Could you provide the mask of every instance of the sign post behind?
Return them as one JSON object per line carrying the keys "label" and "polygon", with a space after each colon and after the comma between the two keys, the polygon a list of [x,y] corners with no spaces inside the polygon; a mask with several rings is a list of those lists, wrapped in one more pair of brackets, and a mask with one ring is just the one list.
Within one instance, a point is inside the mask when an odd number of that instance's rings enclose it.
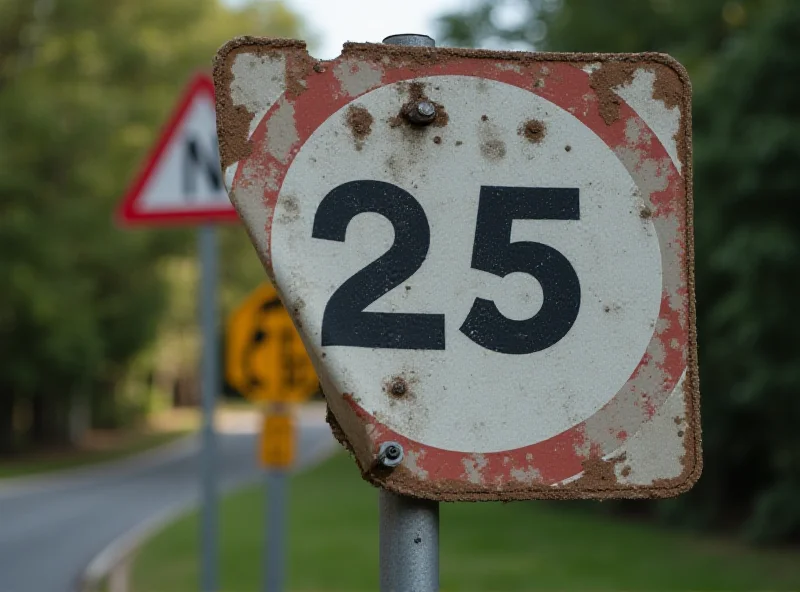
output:
{"label": "sign post behind", "polygon": [[219,352],[217,339],[218,315],[216,298],[218,269],[217,223],[235,221],[239,218],[228,198],[222,181],[217,142],[213,84],[208,74],[198,74],[190,82],[161,135],[120,205],[117,216],[124,225],[151,226],[198,225],[198,256],[200,265],[199,314],[202,342],[201,397],[202,401],[201,494],[201,589],[205,592],[215,591],[218,586],[217,553],[218,529],[217,510],[216,439],[214,428],[214,408],[220,385]]}
{"label": "sign post behind", "polygon": [[214,427],[214,410],[220,382],[218,342],[216,337],[218,319],[216,298],[218,278],[218,257],[217,234],[215,226],[211,224],[204,224],[198,230],[198,248],[201,271],[199,301],[200,299],[200,319],[203,349],[202,354],[201,396],[202,400],[202,462],[201,485],[202,507],[201,562],[202,590],[216,590],[218,585],[217,562],[218,523],[217,508],[218,503],[216,464],[217,448]]}
{"label": "sign post behind", "polygon": [[266,282],[254,290],[231,314],[226,327],[225,375],[227,383],[252,402],[260,406],[263,413],[263,420],[259,443],[259,462],[266,469],[265,532],[263,591],[268,592],[280,592],[284,589],[285,577],[288,483],[288,475],[295,458],[296,428],[291,405],[307,400],[318,389],[318,379],[289,314],[282,304],[274,287]]}

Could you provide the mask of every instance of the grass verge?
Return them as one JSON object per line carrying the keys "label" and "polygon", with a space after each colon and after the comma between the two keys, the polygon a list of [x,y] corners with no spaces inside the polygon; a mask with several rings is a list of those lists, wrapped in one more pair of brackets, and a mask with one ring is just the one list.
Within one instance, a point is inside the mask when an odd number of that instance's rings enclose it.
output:
{"label": "grass verge", "polygon": [[[672,532],[651,525],[621,521],[552,503],[522,503],[445,504],[441,510],[441,591],[614,590],[638,591],[690,590],[800,590],[800,551],[756,551],[728,541]],[[360,479],[353,463],[345,455],[338,455],[311,471],[292,478],[290,496],[289,589],[298,592],[347,591],[369,591],[378,590],[377,492]],[[260,589],[264,495],[261,487],[251,487],[226,496],[221,507],[221,565],[222,589],[226,592],[246,592]],[[198,523],[196,513],[191,513],[167,527],[143,548],[135,562],[133,589],[137,592],[187,592],[199,589],[197,557]]]}

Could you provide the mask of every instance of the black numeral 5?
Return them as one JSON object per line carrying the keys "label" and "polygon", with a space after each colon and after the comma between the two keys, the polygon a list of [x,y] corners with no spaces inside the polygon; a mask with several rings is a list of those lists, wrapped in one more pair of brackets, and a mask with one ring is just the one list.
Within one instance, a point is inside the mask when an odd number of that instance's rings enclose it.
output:
{"label": "black numeral 5", "polygon": [[459,330],[473,341],[490,350],[510,354],[525,354],[543,350],[555,344],[565,336],[576,320],[580,304],[580,284],[576,272],[565,256],[551,246],[529,241],[511,242],[512,220],[579,220],[579,189],[553,188],[526,188],[485,186],[480,189],[480,195],[471,267],[502,277],[514,272],[525,272],[537,279],[541,285],[543,293],[543,303],[536,315],[524,320],[512,320],[501,314],[493,301],[476,297],[471,310]]}
{"label": "black numeral 5", "polygon": [[[395,231],[395,240],[390,250],[347,280],[331,296],[323,314],[322,345],[404,349],[445,349],[444,314],[363,312],[367,306],[413,275],[426,259],[430,241],[430,228],[422,206],[409,193],[394,185],[378,181],[354,181],[338,186],[326,195],[316,212],[312,234],[314,238],[344,242],[349,221],[362,212],[380,213],[391,222]],[[514,272],[526,272],[540,282],[544,296],[542,308],[527,320],[513,320],[502,315],[492,301],[477,297],[460,330],[475,343],[493,351],[509,354],[525,354],[543,350],[555,344],[566,335],[576,320],[580,305],[580,284],[574,268],[560,252],[550,246],[530,241],[511,242],[511,226],[514,219],[579,220],[579,189],[503,187],[481,187],[471,267],[502,277]]]}

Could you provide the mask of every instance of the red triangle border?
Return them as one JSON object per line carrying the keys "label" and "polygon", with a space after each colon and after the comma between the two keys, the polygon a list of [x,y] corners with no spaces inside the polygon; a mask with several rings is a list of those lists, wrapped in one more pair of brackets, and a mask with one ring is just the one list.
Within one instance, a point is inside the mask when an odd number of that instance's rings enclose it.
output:
{"label": "red triangle border", "polygon": [[138,211],[137,202],[153,172],[183,120],[197,95],[207,94],[214,103],[214,88],[212,78],[206,73],[200,72],[192,78],[183,93],[176,107],[163,129],[158,140],[146,158],[142,167],[127,191],[116,213],[116,220],[123,225],[181,225],[239,221],[238,215],[233,206],[220,208],[200,209],[189,211],[174,211],[166,210],[155,213]]}

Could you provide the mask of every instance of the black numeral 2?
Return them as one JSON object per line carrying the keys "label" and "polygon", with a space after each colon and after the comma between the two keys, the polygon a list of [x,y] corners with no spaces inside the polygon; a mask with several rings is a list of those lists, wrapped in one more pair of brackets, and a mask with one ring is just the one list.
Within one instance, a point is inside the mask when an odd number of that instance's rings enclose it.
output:
{"label": "black numeral 2", "polygon": [[[445,349],[444,314],[363,312],[366,307],[413,275],[427,258],[430,241],[430,227],[424,211],[418,201],[406,191],[390,183],[363,180],[344,183],[327,194],[316,212],[312,234],[314,238],[344,242],[349,222],[359,213],[374,212],[386,217],[396,230],[393,245],[386,253],[350,278],[331,295],[323,315],[322,345],[402,349]],[[485,186],[481,188],[471,267],[502,277],[514,272],[526,272],[540,282],[544,294],[542,308],[526,320],[512,320],[502,315],[492,301],[477,297],[459,331],[477,344],[490,350],[507,354],[527,354],[551,347],[566,335],[576,320],[580,306],[581,291],[577,273],[565,256],[550,246],[530,241],[511,242],[511,227],[514,219],[579,220],[579,190],[571,188],[538,188]]]}
{"label": "black numeral 2", "polygon": [[324,311],[322,329],[322,345],[339,345],[376,348],[441,350],[445,348],[444,315],[438,314],[363,312],[366,307],[413,275],[426,259],[430,242],[430,230],[427,218],[419,202],[407,192],[393,184],[377,181],[354,181],[338,186],[324,197],[315,215],[312,237],[344,242],[349,222],[358,214],[372,212],[382,215],[392,223],[395,231],[394,243],[387,252],[352,276],[332,295]]}

